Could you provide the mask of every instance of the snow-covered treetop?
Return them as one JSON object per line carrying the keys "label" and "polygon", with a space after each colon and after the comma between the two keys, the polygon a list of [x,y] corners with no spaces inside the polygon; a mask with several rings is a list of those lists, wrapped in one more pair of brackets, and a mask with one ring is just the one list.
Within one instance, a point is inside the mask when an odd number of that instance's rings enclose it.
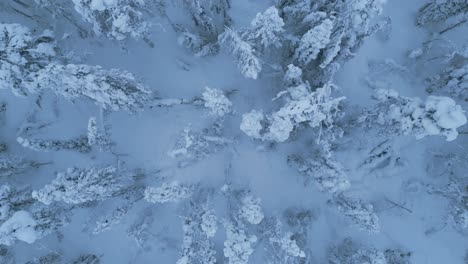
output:
{"label": "snow-covered treetop", "polygon": [[306,65],[312,61],[316,59],[320,51],[327,46],[330,42],[330,38],[332,33],[333,25],[333,21],[329,19],[325,19],[322,23],[312,28],[303,35],[295,52],[295,57],[301,64]]}
{"label": "snow-covered treetop", "polygon": [[232,103],[225,95],[222,90],[206,87],[205,86],[205,90],[202,95],[202,98],[204,102],[204,106],[209,109],[210,109],[211,114],[218,116],[223,116],[231,112]]}
{"label": "snow-covered treetop", "polygon": [[[457,129],[467,123],[467,119],[460,105],[457,105],[453,99],[447,97],[429,96],[424,103],[418,98],[411,98],[402,96],[393,90],[378,90],[374,97],[380,102],[377,109],[377,116],[370,118],[370,122],[376,122],[381,125],[385,126],[385,129],[391,129],[399,134],[409,135],[413,135],[418,139],[432,135],[444,135],[448,142],[456,139],[458,135]],[[369,115],[365,119],[369,119]]]}
{"label": "snow-covered treetop", "polygon": [[294,28],[295,37],[298,41],[295,53],[296,59],[302,64],[309,64],[312,60],[317,60],[317,64],[323,69],[333,65],[332,63],[341,58],[345,59],[353,55],[353,53],[362,43],[363,39],[379,28],[371,23],[372,18],[380,14],[385,0],[374,0],[330,1],[322,0],[318,1],[300,0],[298,1],[281,1],[278,5],[284,13],[286,25]]}
{"label": "snow-covered treetop", "polygon": [[254,197],[250,195],[246,195],[242,200],[242,205],[240,209],[240,216],[246,220],[248,222],[255,225],[259,224],[263,219],[264,215],[261,209],[261,199],[259,198]]}
{"label": "snow-covered treetop", "polygon": [[468,101],[468,54],[462,56],[455,56],[450,62],[450,66],[443,71],[442,73],[435,76],[431,76],[430,81],[430,87],[427,89],[432,93],[438,94],[440,91],[453,97],[454,99],[458,99],[464,101]]}
{"label": "snow-covered treetop", "polygon": [[271,46],[276,47],[281,47],[281,36],[284,31],[283,27],[285,25],[282,18],[279,15],[278,9],[273,6],[267,9],[262,13],[257,13],[256,17],[252,20],[251,24],[251,28],[249,29],[247,38],[254,43],[259,43],[259,45],[262,49],[266,49]]}
{"label": "snow-covered treetop", "polygon": [[430,0],[420,9],[417,18],[417,23],[420,25],[424,25],[432,23],[442,22],[450,18],[454,18],[460,21],[464,19],[468,16],[468,4],[466,0]]}
{"label": "snow-covered treetop", "polygon": [[228,264],[247,264],[250,256],[253,252],[252,245],[257,241],[257,237],[254,235],[250,235],[246,234],[244,230],[236,227],[232,224],[226,224],[226,235],[227,239],[224,243],[224,255],[228,260]]}
{"label": "snow-covered treetop", "polygon": [[104,34],[108,37],[118,40],[123,40],[129,37],[138,39],[146,36],[150,27],[150,23],[144,20],[144,16],[145,0],[72,0],[75,5],[75,9],[85,20],[93,25],[94,31],[98,34]]}
{"label": "snow-covered treetop", "polygon": [[262,68],[260,61],[254,53],[254,50],[250,44],[242,39],[237,32],[229,28],[226,28],[224,33],[219,36],[219,42],[226,47],[229,52],[233,55],[237,63],[238,68],[242,75],[244,75],[246,78],[257,79],[259,73],[261,72]]}
{"label": "snow-covered treetop", "polygon": [[332,91],[336,86],[330,83],[307,94],[307,87],[302,84],[290,89],[291,98],[286,101],[285,105],[278,110],[265,117],[262,112],[255,110],[243,115],[243,118],[240,127],[246,134],[254,138],[264,140],[269,140],[279,142],[283,142],[287,140],[295,128],[301,124],[305,124],[313,128],[319,127],[320,131],[323,127],[330,128],[333,126],[334,120],[339,111],[340,102],[346,98],[342,97],[335,98],[331,97]]}

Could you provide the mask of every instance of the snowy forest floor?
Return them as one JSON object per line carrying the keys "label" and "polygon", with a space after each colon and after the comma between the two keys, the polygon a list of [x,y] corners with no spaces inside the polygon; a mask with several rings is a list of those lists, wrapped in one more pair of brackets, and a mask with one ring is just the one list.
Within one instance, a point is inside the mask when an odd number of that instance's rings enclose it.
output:
{"label": "snowy forest floor", "polygon": [[[335,151],[336,158],[344,167],[351,184],[350,194],[372,202],[380,220],[380,234],[370,234],[358,230],[327,203],[329,196],[310,183],[294,168],[287,165],[288,155],[307,154],[316,140],[305,128],[292,136],[300,139],[277,144],[252,140],[239,129],[243,114],[254,109],[272,109],[271,98],[281,91],[278,84],[281,79],[277,72],[265,70],[257,81],[243,78],[229,55],[222,52],[213,57],[197,58],[177,44],[177,35],[166,20],[157,18],[151,33],[152,48],[142,41],[128,41],[124,48],[109,40],[72,37],[62,43],[64,49],[71,51],[86,64],[123,69],[138,75],[146,85],[161,98],[193,98],[201,95],[206,87],[229,91],[234,111],[223,119],[223,137],[233,139],[230,143],[204,158],[185,166],[168,154],[186,127],[204,134],[203,129],[211,126],[217,119],[202,107],[187,105],[148,108],[135,114],[120,112],[106,113],[106,123],[115,146],[112,154],[93,150],[90,154],[67,151],[37,152],[23,147],[17,143],[18,130],[31,115],[37,123],[48,124],[34,135],[39,138],[68,139],[85,135],[89,118],[95,115],[100,121],[104,118],[99,108],[91,102],[81,101],[77,104],[47,92],[39,110],[34,97],[18,98],[7,90],[0,90],[0,100],[9,107],[1,119],[0,141],[7,144],[9,152],[47,165],[10,178],[5,182],[17,186],[28,186],[35,191],[55,179],[55,172],[71,167],[86,167],[91,165],[116,164],[141,171],[146,175],[142,183],[148,186],[159,186],[165,181],[175,181],[212,188],[216,193],[211,200],[218,213],[228,210],[221,189],[228,183],[238,189],[248,190],[261,200],[262,211],[267,216],[277,216],[292,208],[304,208],[313,213],[312,222],[307,227],[307,252],[311,253],[314,263],[327,263],[328,248],[347,237],[378,249],[397,248],[412,252],[411,263],[463,263],[468,249],[466,235],[444,225],[448,201],[438,196],[426,195],[419,190],[425,184],[447,184],[447,167],[434,157],[452,153],[468,153],[468,127],[462,127],[458,140],[448,142],[442,137],[427,137],[417,141],[411,136],[400,136],[389,139],[384,136],[376,136],[365,130],[345,132]],[[66,260],[85,253],[100,255],[102,263],[175,263],[179,259],[183,236],[182,225],[189,206],[182,203],[153,204],[141,199],[135,202],[126,216],[110,230],[96,235],[91,234],[96,221],[123,201],[114,197],[95,206],[73,208],[70,224],[32,244],[19,242],[11,248],[17,263],[23,263],[51,252],[57,252]],[[404,96],[427,98],[424,81],[432,64],[420,65],[408,56],[409,52],[421,46],[430,33],[414,24],[415,13],[425,1],[390,0],[385,4],[382,16],[389,16],[392,22],[392,30],[388,39],[378,34],[369,37],[351,60],[346,62],[336,76],[336,82],[348,105],[371,106],[373,90],[368,83],[378,78],[380,88],[394,89]],[[235,27],[247,26],[256,14],[273,5],[271,1],[234,0],[230,11]],[[362,166],[372,149],[383,142],[395,156],[369,168]],[[33,22],[21,16],[0,11],[0,23],[19,23],[38,28]],[[461,48],[468,39],[468,27],[462,26],[446,34]],[[217,259],[221,259],[226,235],[219,229],[214,238]],[[385,60],[391,60],[405,70],[384,72],[373,66]],[[249,258],[249,263],[267,263],[264,256],[271,253],[259,246]],[[147,224],[138,242],[129,234],[129,229]],[[56,20],[56,36],[69,31],[69,25]],[[462,107],[468,110],[468,102],[462,103]]]}

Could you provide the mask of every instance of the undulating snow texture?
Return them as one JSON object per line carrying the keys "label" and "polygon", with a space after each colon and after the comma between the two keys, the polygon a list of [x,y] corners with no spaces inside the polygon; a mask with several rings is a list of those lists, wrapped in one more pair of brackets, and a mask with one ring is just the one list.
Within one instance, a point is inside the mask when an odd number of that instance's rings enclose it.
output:
{"label": "undulating snow texture", "polygon": [[468,1],[464,0],[87,0],[0,0],[0,264],[123,264],[156,263],[195,264],[313,264],[464,264],[468,263]]}

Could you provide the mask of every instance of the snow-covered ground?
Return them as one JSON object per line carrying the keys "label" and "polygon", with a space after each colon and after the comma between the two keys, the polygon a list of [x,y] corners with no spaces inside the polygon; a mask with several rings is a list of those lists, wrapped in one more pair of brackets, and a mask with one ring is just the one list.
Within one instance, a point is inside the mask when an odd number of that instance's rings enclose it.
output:
{"label": "snow-covered ground", "polygon": [[350,1],[266,0],[180,0],[174,1],[112,0],[4,0],[0,5],[0,204],[0,263],[323,263],[344,264],[467,263],[468,196],[467,192],[468,144],[465,108],[468,109],[468,27],[465,22],[445,33],[436,35],[454,20],[468,18],[468,5],[459,0],[446,0],[454,5],[443,19],[424,25],[415,24],[422,6],[439,2],[423,0],[354,0]]}

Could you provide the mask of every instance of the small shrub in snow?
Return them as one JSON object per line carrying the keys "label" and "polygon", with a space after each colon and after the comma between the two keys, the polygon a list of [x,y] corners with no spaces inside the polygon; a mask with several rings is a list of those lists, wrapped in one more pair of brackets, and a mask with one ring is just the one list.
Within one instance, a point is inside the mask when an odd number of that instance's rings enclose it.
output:
{"label": "small shrub in snow", "polygon": [[17,142],[23,146],[23,147],[28,148],[35,151],[42,151],[46,152],[51,151],[60,151],[65,150],[72,151],[76,151],[84,153],[88,152],[91,150],[87,137],[83,136],[75,139],[69,140],[55,140],[33,139],[28,139],[21,137],[17,137]]}
{"label": "small shrub in snow", "polygon": [[386,249],[384,253],[387,264],[411,264],[411,257],[412,253],[411,252],[407,252],[397,249]]}
{"label": "small shrub in snow", "polygon": [[92,232],[95,236],[96,235],[109,230],[115,225],[119,224],[121,221],[127,214],[129,210],[129,206],[119,206],[109,214],[102,217],[96,222],[96,226],[93,230]]}
{"label": "small shrub in snow", "polygon": [[288,164],[293,167],[297,169],[298,171],[309,179],[313,180],[320,190],[328,193],[333,194],[339,193],[344,191],[350,187],[350,183],[345,173],[342,165],[328,157],[317,157],[309,159],[305,159],[297,155],[292,155],[288,157]]}
{"label": "small shrub in snow", "polygon": [[330,199],[329,204],[337,206],[338,210],[346,217],[360,230],[373,234],[379,233],[380,231],[379,217],[374,213],[373,205],[365,202],[359,199],[348,197],[343,194],[339,194],[331,200]]}
{"label": "small shrub in snow", "polygon": [[28,169],[32,167],[37,167],[38,164],[24,160],[23,158],[17,156],[7,155],[3,155],[1,156],[0,157],[0,177],[8,177],[13,175],[20,174],[24,172]]}
{"label": "small shrub in snow", "polygon": [[232,143],[232,140],[221,136],[222,135],[220,123],[216,123],[210,127],[206,128],[201,132],[194,132],[190,126],[186,127],[180,136],[175,145],[168,153],[168,155],[179,160],[179,166],[184,167],[196,162],[204,159],[228,145]]}
{"label": "small shrub in snow", "polygon": [[144,196],[145,200],[152,203],[158,203],[177,202],[181,200],[189,198],[191,196],[192,192],[191,188],[183,185],[176,181],[169,183],[165,183],[160,187],[148,187],[145,189]]}

